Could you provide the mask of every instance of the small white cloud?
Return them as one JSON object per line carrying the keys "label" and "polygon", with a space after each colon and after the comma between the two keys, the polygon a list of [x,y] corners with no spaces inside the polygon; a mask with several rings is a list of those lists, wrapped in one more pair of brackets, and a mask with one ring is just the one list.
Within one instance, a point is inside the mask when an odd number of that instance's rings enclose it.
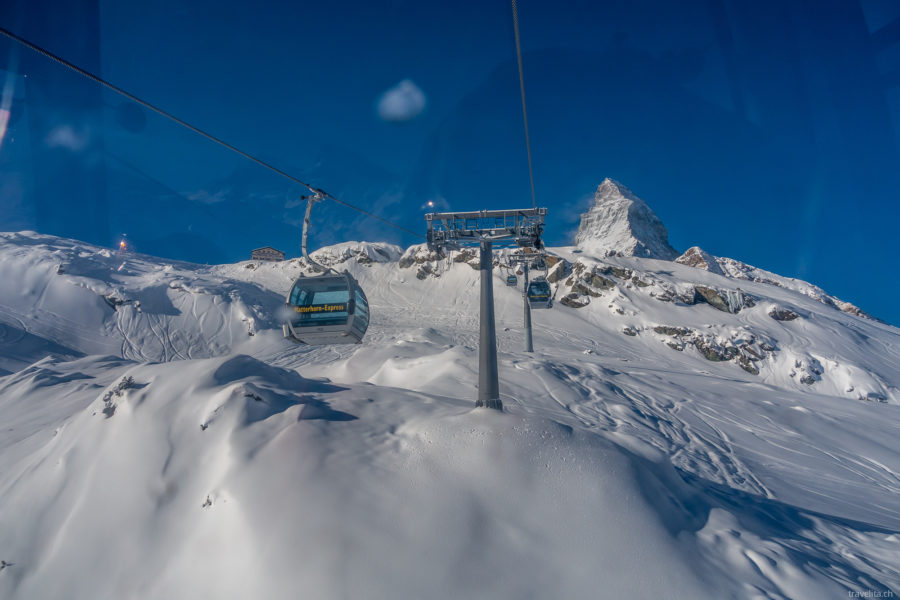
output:
{"label": "small white cloud", "polygon": [[206,190],[202,190],[186,195],[190,200],[206,204],[216,204],[227,200],[230,190],[219,190],[212,194]]}
{"label": "small white cloud", "polygon": [[62,125],[51,130],[47,136],[45,141],[48,146],[52,148],[61,147],[76,152],[84,150],[89,143],[90,137],[86,129],[76,131],[71,125]]}
{"label": "small white cloud", "polygon": [[418,86],[410,80],[406,79],[402,81],[382,94],[377,105],[377,111],[380,118],[385,121],[392,122],[402,122],[411,120],[418,116],[424,109],[426,105],[426,96]]}

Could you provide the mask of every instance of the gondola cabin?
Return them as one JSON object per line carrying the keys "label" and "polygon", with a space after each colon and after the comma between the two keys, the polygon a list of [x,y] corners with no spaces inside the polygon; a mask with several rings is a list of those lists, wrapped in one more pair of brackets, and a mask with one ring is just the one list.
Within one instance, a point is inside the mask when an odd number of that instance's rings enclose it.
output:
{"label": "gondola cabin", "polygon": [[288,296],[286,304],[289,311],[289,316],[283,326],[284,336],[296,342],[312,345],[321,345],[351,343],[359,343],[367,330],[369,319],[369,310],[367,298],[356,280],[348,273],[333,273],[324,275],[309,277],[302,276],[295,281]]}
{"label": "gondola cabin", "polygon": [[513,274],[514,275],[508,275],[506,279],[506,285],[509,286],[517,286],[518,281],[517,276]]}
{"label": "gondola cabin", "polygon": [[552,292],[549,284],[544,278],[536,279],[530,282],[526,293],[530,307],[536,309],[552,307]]}

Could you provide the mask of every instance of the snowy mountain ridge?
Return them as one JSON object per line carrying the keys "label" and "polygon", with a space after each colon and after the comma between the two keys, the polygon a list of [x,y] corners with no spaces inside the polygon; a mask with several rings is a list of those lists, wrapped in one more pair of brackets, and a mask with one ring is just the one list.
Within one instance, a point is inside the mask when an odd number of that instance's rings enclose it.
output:
{"label": "snowy mountain ridge", "polygon": [[896,328],[843,312],[806,294],[803,281],[739,279],[674,262],[636,257],[593,255],[579,247],[551,249],[547,275],[558,299],[553,309],[533,312],[536,353],[522,353],[522,289],[506,287],[503,269],[494,270],[503,414],[472,408],[476,397],[479,275],[465,252],[438,259],[424,249],[355,242],[318,250],[313,258],[354,274],[369,296],[372,322],[362,345],[305,348],[282,340],[277,316],[294,277],[312,271],[303,259],[202,266],[139,255],[122,256],[87,244],[30,233],[0,234],[0,409],[6,427],[0,438],[0,559],[0,596],[7,598],[295,597],[299,588],[318,598],[591,596],[780,598],[824,597],[900,587],[900,452],[892,441],[900,434],[900,333]]}
{"label": "snowy mountain ridge", "polygon": [[826,305],[834,307],[844,312],[856,315],[864,318],[878,320],[856,306],[829,294],[819,287],[807,282],[793,278],[784,277],[730,258],[713,256],[696,246],[689,249],[682,255],[675,259],[675,262],[702,269],[735,279],[765,283],[798,291]]}
{"label": "snowy mountain ridge", "polygon": [[[203,266],[131,256],[119,267],[120,258],[103,249],[35,234],[5,234],[0,249],[0,273],[9,284],[0,293],[0,308],[6,340],[16,340],[16,351],[0,355],[0,368],[10,372],[42,357],[49,347],[55,356],[72,357],[87,354],[115,354],[127,359],[161,361],[220,355],[237,350],[258,331],[276,329],[284,297],[294,277],[315,273],[302,258],[278,263],[247,262],[236,265]],[[784,278],[730,259],[714,258],[715,270],[679,265],[698,253],[693,249],[666,268],[651,260],[625,257],[592,258],[578,248],[551,250],[547,275],[559,303],[566,308],[610,315],[605,324],[630,337],[654,336],[674,350],[692,349],[710,361],[732,363],[765,380],[802,389],[812,386],[832,394],[898,403],[898,384],[889,378],[891,359],[886,346],[875,352],[856,353],[852,346],[836,349],[830,337],[847,337],[860,327],[838,319],[807,300],[860,317],[866,314],[806,282]],[[378,266],[402,278],[408,269],[420,281],[431,280],[463,264],[476,271],[478,262],[475,251],[461,251],[443,259],[416,245],[404,251],[392,245],[353,242],[321,249],[312,256],[326,266],[348,267],[356,273]],[[829,328],[800,343],[787,343],[795,337],[784,328]],[[501,252],[495,262],[499,266],[506,255]]]}
{"label": "snowy mountain ridge", "polygon": [[[259,331],[278,329],[283,298],[296,276],[315,273],[302,258],[278,263],[245,262],[234,265],[200,266],[133,255],[124,261],[105,249],[35,234],[4,234],[0,246],[0,274],[9,283],[0,294],[0,314],[7,340],[16,340],[16,351],[0,354],[0,368],[10,372],[44,356],[47,346],[55,349],[54,355],[69,358],[86,354],[111,354],[134,360],[165,361],[221,355],[238,350]],[[729,259],[714,259],[722,274],[678,264],[631,257],[592,258],[579,248],[557,248],[549,254],[547,276],[558,302],[567,310],[588,311],[590,319],[603,318],[603,325],[627,337],[654,339],[679,352],[688,349],[707,360],[734,365],[771,383],[854,398],[900,403],[900,385],[889,376],[893,359],[888,344],[873,345],[878,336],[866,335],[865,351],[834,346],[833,338],[855,336],[860,326],[837,317],[838,310],[865,317],[862,312],[806,282],[784,278]],[[475,251],[461,251],[442,259],[418,245],[404,251],[392,245],[352,242],[317,250],[312,258],[327,266],[346,268],[367,278],[373,268],[385,269],[405,282],[406,272],[425,284],[465,265],[473,278],[479,262]],[[792,330],[813,327],[814,332],[799,342]],[[496,265],[504,262],[505,251],[497,254]]]}

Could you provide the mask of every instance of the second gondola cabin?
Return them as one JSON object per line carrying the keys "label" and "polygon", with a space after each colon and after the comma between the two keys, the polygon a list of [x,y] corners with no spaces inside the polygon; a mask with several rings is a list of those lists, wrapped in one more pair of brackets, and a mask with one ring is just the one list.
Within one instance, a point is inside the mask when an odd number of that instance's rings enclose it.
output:
{"label": "second gondola cabin", "polygon": [[543,278],[539,278],[529,282],[526,294],[530,307],[534,309],[549,308],[552,306],[552,291],[548,282]]}

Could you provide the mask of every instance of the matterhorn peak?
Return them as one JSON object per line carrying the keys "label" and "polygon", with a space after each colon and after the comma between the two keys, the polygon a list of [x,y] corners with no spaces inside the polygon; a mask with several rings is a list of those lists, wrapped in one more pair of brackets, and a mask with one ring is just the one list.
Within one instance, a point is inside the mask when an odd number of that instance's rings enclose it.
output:
{"label": "matterhorn peak", "polygon": [[646,203],[620,182],[607,177],[598,188],[595,194],[593,207],[581,216],[581,222],[575,238],[575,245],[579,248],[601,256],[620,255],[672,260],[680,254],[669,245],[667,232],[663,224]]}

